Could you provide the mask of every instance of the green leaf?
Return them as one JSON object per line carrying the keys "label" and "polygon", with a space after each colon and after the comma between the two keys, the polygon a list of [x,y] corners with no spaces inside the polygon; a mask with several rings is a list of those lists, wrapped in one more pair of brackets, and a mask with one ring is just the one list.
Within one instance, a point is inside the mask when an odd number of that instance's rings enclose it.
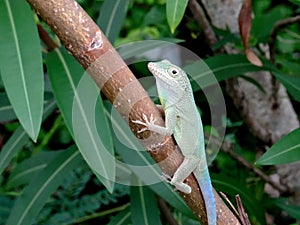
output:
{"label": "green leaf", "polygon": [[298,128],[285,136],[271,147],[256,163],[256,164],[261,165],[274,165],[288,163],[294,162],[300,160],[300,139],[299,141],[300,133],[300,128]]}
{"label": "green leaf", "polygon": [[133,225],[142,225],[155,224],[159,225],[162,224],[160,218],[160,212],[158,208],[156,199],[154,194],[148,187],[144,186],[140,180],[134,176],[133,175],[134,184],[140,183],[139,184],[138,186],[131,186],[130,193],[131,205],[130,203],[131,209],[131,220]]}
{"label": "green leaf", "polygon": [[[291,2],[295,4],[299,7],[300,7],[300,0],[288,0]],[[299,220],[300,220],[300,219],[299,218]]]}
{"label": "green leaf", "polygon": [[58,151],[44,151],[46,152],[41,152],[23,161],[16,166],[12,172],[9,177],[6,185],[8,189],[9,189],[22,185],[29,183],[34,177],[34,176],[42,170],[53,160],[62,152]]}
{"label": "green leaf", "polygon": [[299,62],[295,61],[292,61],[288,59],[287,60],[285,55],[283,55],[282,58],[276,58],[276,63],[280,65],[280,68],[283,68],[284,73],[286,71],[287,71],[286,73],[290,75],[295,75],[296,77],[298,73],[299,74],[300,69],[300,65]]}
{"label": "green leaf", "polygon": [[28,4],[23,0],[16,0],[12,1],[4,0],[0,2],[0,35],[0,69],[3,82],[8,96],[16,114],[21,124],[30,137],[35,141],[36,141],[40,128],[42,118],[44,86],[42,63],[42,58],[40,46],[40,42],[37,31],[36,25],[33,18],[32,12]]}
{"label": "green leaf", "polygon": [[[114,151],[112,143],[111,135],[109,131],[108,122],[103,110],[102,100],[99,96],[99,90],[91,79],[84,71],[75,59],[65,51],[56,50],[47,56],[46,62],[49,73],[49,77],[51,82],[54,94],[67,126],[77,145],[82,155],[88,164],[100,180],[111,193],[113,189],[113,184],[115,177],[115,166]],[[96,126],[97,123],[101,128]],[[97,116],[95,120],[95,115]]]}
{"label": "green leaf", "polygon": [[15,114],[7,96],[6,93],[0,93],[0,121],[3,122],[13,120],[17,118]]}
{"label": "green leaf", "polygon": [[172,33],[174,33],[174,32],[176,28],[179,24],[183,17],[188,3],[188,0],[167,0],[166,4],[166,10],[167,20]]}
{"label": "green leaf", "polygon": [[284,210],[292,217],[299,221],[300,221],[300,206],[296,205],[290,204],[287,199],[277,199],[279,200],[275,200],[275,204],[279,207]]}
{"label": "green leaf", "polygon": [[114,43],[119,34],[126,15],[127,13],[128,7],[130,0],[117,0],[113,1],[109,0],[106,0],[103,4],[100,11],[100,14],[97,20],[97,23],[101,28],[104,33],[111,43]]}
{"label": "green leaf", "polygon": [[129,209],[129,207],[123,210],[114,217],[113,218],[107,225],[126,225],[130,224],[131,213]]}
{"label": "green leaf", "polygon": [[32,224],[35,218],[38,214],[41,209],[45,204],[50,196],[57,188],[70,172],[78,166],[82,162],[82,158],[78,150],[74,146],[64,151],[47,166],[44,170],[40,172],[24,190],[20,196],[18,197],[16,201],[6,224],[7,225],[28,225]]}
{"label": "green leaf", "polygon": [[264,42],[264,43],[268,42],[268,40],[271,30],[276,22],[288,17],[292,14],[292,8],[288,6],[283,4],[279,4],[279,5],[272,7],[270,7],[270,9],[263,11],[265,12],[260,15],[256,15],[254,18],[253,17],[251,34],[258,39],[259,42]]}
{"label": "green leaf", "polygon": [[[24,131],[23,127],[19,126],[14,132],[2,149],[0,153],[0,174],[2,174],[2,173],[16,153],[22,149],[23,145],[25,145],[29,140],[28,134]],[[55,101],[49,101],[45,106],[44,110],[43,119],[44,121],[48,116],[52,111],[53,111],[56,106],[56,105]]]}
{"label": "green leaf", "polygon": [[158,24],[165,21],[166,20],[165,13],[165,7],[162,5],[154,5],[145,16],[143,20],[143,26],[153,25]]}
{"label": "green leaf", "polygon": [[145,58],[145,53],[154,49],[161,49],[165,47],[171,46],[177,43],[183,42],[183,40],[173,38],[169,39],[158,40],[154,40],[140,41],[127,44],[125,44],[117,48],[117,50],[121,57],[125,60],[138,56],[142,57],[143,55]]}
{"label": "green leaf", "polygon": [[266,93],[263,86],[256,80],[253,78],[249,76],[243,75],[242,75],[239,77],[247,81],[257,87],[258,90],[265,94]]}
{"label": "green leaf", "polygon": [[300,101],[300,78],[299,76],[295,76],[285,75],[281,73],[277,72],[274,72],[274,74],[279,81],[284,85],[289,93],[298,101]]}
{"label": "green leaf", "polygon": [[[217,83],[215,82],[220,81],[230,78],[235,77],[247,72],[251,72],[269,70],[272,66],[264,60],[264,67],[258,67],[252,64],[246,59],[245,55],[226,55],[219,55],[203,60],[196,61],[192,63],[187,65],[183,68],[187,74],[189,74],[193,78],[192,85],[195,81],[199,84],[201,84],[201,89]],[[194,91],[199,90],[199,87],[195,87]]]}

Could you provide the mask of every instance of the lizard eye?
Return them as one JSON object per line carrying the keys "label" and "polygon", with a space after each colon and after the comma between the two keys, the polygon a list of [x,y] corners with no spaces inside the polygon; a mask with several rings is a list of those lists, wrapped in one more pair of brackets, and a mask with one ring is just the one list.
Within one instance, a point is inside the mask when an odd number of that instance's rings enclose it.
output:
{"label": "lizard eye", "polygon": [[169,72],[171,73],[169,74],[173,77],[175,77],[179,74],[179,70],[176,68],[171,68]]}

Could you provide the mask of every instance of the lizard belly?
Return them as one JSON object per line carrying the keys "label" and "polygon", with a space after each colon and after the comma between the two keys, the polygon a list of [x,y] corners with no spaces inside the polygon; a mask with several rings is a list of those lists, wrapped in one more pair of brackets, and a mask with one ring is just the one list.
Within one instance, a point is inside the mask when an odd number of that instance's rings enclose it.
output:
{"label": "lizard belly", "polygon": [[[192,125],[183,123],[180,121],[175,128],[174,133],[174,137],[184,156],[192,155],[196,155],[194,154],[199,151],[200,146],[201,142],[201,137],[199,134],[203,131],[200,131],[199,126],[200,125],[194,124]],[[190,128],[192,127],[195,129],[191,130]],[[189,129],[186,129],[187,126]]]}

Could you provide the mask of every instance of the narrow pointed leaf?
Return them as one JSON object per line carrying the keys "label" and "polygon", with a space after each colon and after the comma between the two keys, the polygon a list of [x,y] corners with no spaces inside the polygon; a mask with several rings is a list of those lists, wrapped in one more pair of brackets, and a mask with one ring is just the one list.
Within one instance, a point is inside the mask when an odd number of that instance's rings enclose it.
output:
{"label": "narrow pointed leaf", "polygon": [[272,165],[288,163],[294,162],[300,160],[300,139],[299,141],[300,133],[300,128],[293,131],[285,136],[271,147],[256,163],[256,164],[263,165]]}
{"label": "narrow pointed leaf", "polygon": [[97,21],[97,23],[102,29],[102,30],[111,43],[114,43],[119,34],[120,31],[127,13],[128,7],[130,0],[117,0],[113,1],[109,0],[106,0],[103,4],[101,8],[99,17]]}
{"label": "narrow pointed leaf", "polygon": [[[7,142],[5,144],[0,153],[0,174],[3,174],[2,173],[16,153],[21,150],[24,145],[29,141],[29,137],[25,131],[24,131],[23,127],[19,126],[14,132]],[[56,104],[54,100],[48,102],[45,106],[43,116],[43,120],[47,118],[49,114],[53,111],[56,106]]]}
{"label": "narrow pointed leaf", "polygon": [[276,72],[274,74],[279,81],[285,86],[287,90],[295,99],[296,100],[300,102],[300,77],[298,76],[294,76],[286,75]]}
{"label": "narrow pointed leaf", "polygon": [[183,40],[172,38],[173,39],[155,40],[140,41],[122,45],[116,49],[118,52],[123,59],[126,60],[130,59],[130,58],[139,56],[144,59],[145,57],[150,60],[156,60],[154,59],[149,59],[146,55],[147,52],[156,49],[161,49],[167,47],[172,47],[175,43],[179,43],[184,41]]}
{"label": "narrow pointed leaf", "polygon": [[276,205],[287,212],[289,215],[299,221],[300,219],[300,206],[296,205],[293,205],[291,202],[290,203],[288,199],[276,199],[275,202]]}
{"label": "narrow pointed leaf", "polygon": [[62,152],[56,151],[44,151],[46,152],[41,152],[23,161],[16,166],[9,177],[7,183],[6,187],[9,189],[15,187],[29,183],[34,177],[34,176],[42,170],[53,160]]}
{"label": "narrow pointed leaf", "polygon": [[21,124],[30,137],[35,141],[39,132],[42,118],[44,82],[43,77],[41,49],[36,26],[29,5],[23,0],[16,0],[12,1],[6,0],[1,0],[0,5],[0,70],[5,89],[16,114]]}
{"label": "narrow pointed leaf", "polygon": [[3,122],[13,120],[17,118],[15,114],[7,96],[6,93],[0,93],[0,121]]}
{"label": "narrow pointed leaf", "polygon": [[115,166],[114,151],[112,145],[112,141],[108,126],[108,123],[103,110],[102,100],[99,96],[99,90],[75,59],[65,51],[56,50],[48,55],[46,61],[50,79],[54,94],[67,126],[77,145],[82,155],[88,164],[100,180],[110,192],[113,190],[113,185],[115,177]]}
{"label": "narrow pointed leaf", "polygon": [[107,225],[126,225],[130,224],[130,221],[131,213],[129,209],[129,207],[123,210],[114,217],[113,218]]}
{"label": "narrow pointed leaf", "polygon": [[174,33],[175,30],[177,26],[178,26],[182,19],[187,6],[188,0],[167,0],[166,10],[167,20],[172,33]]}
{"label": "narrow pointed leaf", "polygon": [[24,190],[22,194],[18,198],[15,203],[7,222],[6,225],[28,225],[32,224],[35,218],[39,212],[46,203],[49,197],[58,187],[61,183],[68,175],[72,170],[76,168],[79,164],[83,162],[82,158],[77,148],[74,146],[64,151],[55,159],[42,171],[35,178]]}
{"label": "narrow pointed leaf", "polygon": [[[250,63],[244,55],[219,55],[203,60],[199,60],[187,65],[183,68],[198,84],[202,84],[201,88],[204,88],[216,83],[217,81],[221,81],[229,78],[236,77],[244,73],[248,72],[263,71],[273,69],[271,63],[264,62],[264,67],[259,67],[254,65]],[[193,87],[194,91],[199,90],[199,87]]]}
{"label": "narrow pointed leaf", "polygon": [[147,187],[143,185],[141,181],[139,181],[137,177],[133,176],[133,179],[135,179],[134,183],[140,182],[140,186],[131,186],[130,192],[131,200],[131,220],[133,225],[143,225],[154,224],[158,225],[162,224],[160,219],[160,215],[155,196],[153,192]]}

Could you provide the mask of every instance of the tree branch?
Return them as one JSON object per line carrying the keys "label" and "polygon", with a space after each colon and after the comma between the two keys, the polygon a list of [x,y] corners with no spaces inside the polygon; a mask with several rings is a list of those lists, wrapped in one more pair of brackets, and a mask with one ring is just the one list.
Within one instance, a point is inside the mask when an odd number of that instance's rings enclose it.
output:
{"label": "tree branch", "polygon": [[300,22],[300,15],[297,15],[297,16],[284,19],[277,22],[276,22],[271,31],[269,38],[269,42],[270,54],[270,58],[271,62],[275,63],[275,47],[276,37],[279,30],[287,26],[297,22]]}

